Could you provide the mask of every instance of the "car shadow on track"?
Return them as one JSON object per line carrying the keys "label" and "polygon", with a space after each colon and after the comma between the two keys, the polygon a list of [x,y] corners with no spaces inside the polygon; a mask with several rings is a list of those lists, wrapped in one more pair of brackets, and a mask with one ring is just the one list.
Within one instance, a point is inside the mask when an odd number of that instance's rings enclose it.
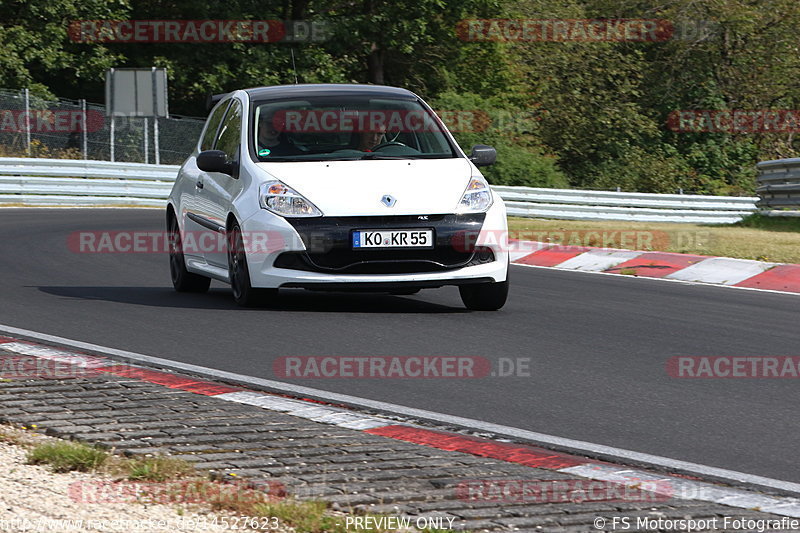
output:
{"label": "car shadow on track", "polygon": [[158,307],[192,309],[252,311],[315,312],[392,313],[469,313],[465,308],[438,304],[412,297],[384,294],[316,292],[300,290],[282,290],[276,299],[261,306],[249,309],[237,307],[233,301],[229,288],[213,288],[206,294],[177,293],[173,289],[165,287],[95,286],[37,286],[44,293],[64,298],[104,301]]}

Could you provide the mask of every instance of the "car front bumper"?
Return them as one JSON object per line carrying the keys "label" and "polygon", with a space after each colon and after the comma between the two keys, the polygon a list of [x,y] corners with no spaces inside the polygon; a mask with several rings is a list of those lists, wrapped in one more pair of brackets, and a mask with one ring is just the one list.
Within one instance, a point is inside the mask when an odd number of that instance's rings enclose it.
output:
{"label": "car front bumper", "polygon": [[[266,211],[257,213],[242,223],[244,234],[268,234],[269,249],[250,250],[247,255],[252,287],[266,288],[291,287],[324,290],[405,290],[452,285],[506,281],[508,265],[508,249],[506,243],[506,222],[504,205],[499,201],[486,213],[458,215],[427,215],[368,217],[332,217],[284,219]],[[435,245],[432,249],[404,249],[356,250],[352,248],[352,230],[413,229],[433,229]]]}

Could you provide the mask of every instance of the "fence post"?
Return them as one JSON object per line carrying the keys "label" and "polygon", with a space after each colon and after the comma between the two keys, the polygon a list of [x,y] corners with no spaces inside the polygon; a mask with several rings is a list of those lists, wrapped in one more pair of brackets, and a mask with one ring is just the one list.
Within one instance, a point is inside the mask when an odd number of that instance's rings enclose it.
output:
{"label": "fence post", "polygon": [[110,89],[108,92],[108,100],[106,103],[107,114],[111,114],[110,131],[110,158],[111,162],[115,162],[115,112],[114,97],[115,89],[114,85],[115,83],[114,68],[111,68],[108,75],[110,79]]}
{"label": "fence post", "polygon": [[160,158],[159,131],[159,127],[158,116],[154,116],[154,148],[155,164],[160,164]]}
{"label": "fence post", "polygon": [[85,98],[79,100],[81,110],[82,124],[82,141],[81,145],[82,153],[82,157],[84,160],[88,160],[88,130],[87,107]]}
{"label": "fence post", "polygon": [[26,152],[28,156],[31,156],[31,135],[30,112],[30,106],[29,89],[25,87],[24,92],[25,120],[26,136]]}
{"label": "fence post", "polygon": [[154,65],[151,69],[152,90],[153,92],[152,98],[153,108],[153,122],[154,150],[155,164],[160,164],[159,145],[158,113],[157,104],[157,95],[156,68]]}
{"label": "fence post", "polygon": [[146,117],[144,117],[143,127],[144,133],[143,137],[144,147],[144,160],[145,164],[149,164],[149,119]]}

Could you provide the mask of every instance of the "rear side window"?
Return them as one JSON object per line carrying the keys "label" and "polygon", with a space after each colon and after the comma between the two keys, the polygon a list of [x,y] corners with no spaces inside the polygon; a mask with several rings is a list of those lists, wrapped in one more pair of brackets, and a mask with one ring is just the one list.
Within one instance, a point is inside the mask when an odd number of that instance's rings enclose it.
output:
{"label": "rear side window", "polygon": [[229,102],[224,102],[216,108],[208,118],[207,121],[205,130],[201,141],[200,150],[204,151],[212,149],[214,139],[215,139],[218,127],[223,117],[228,106]]}
{"label": "rear side window", "polygon": [[235,99],[231,105],[226,115],[222,126],[220,130],[217,142],[215,144],[215,149],[224,151],[229,157],[234,157],[239,147],[240,138],[242,123],[242,105]]}

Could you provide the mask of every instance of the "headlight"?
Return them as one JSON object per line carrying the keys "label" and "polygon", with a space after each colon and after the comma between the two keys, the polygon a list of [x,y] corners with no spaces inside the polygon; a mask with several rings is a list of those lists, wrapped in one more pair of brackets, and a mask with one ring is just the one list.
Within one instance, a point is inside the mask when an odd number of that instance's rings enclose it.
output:
{"label": "headlight", "polygon": [[458,212],[484,212],[492,205],[493,201],[492,193],[486,180],[481,177],[473,177],[470,182],[465,192],[462,197],[458,207]]}
{"label": "headlight", "polygon": [[322,216],[322,212],[313,204],[308,200],[288,186],[277,180],[272,180],[261,185],[259,197],[261,207],[279,215],[289,217],[317,217]]}

